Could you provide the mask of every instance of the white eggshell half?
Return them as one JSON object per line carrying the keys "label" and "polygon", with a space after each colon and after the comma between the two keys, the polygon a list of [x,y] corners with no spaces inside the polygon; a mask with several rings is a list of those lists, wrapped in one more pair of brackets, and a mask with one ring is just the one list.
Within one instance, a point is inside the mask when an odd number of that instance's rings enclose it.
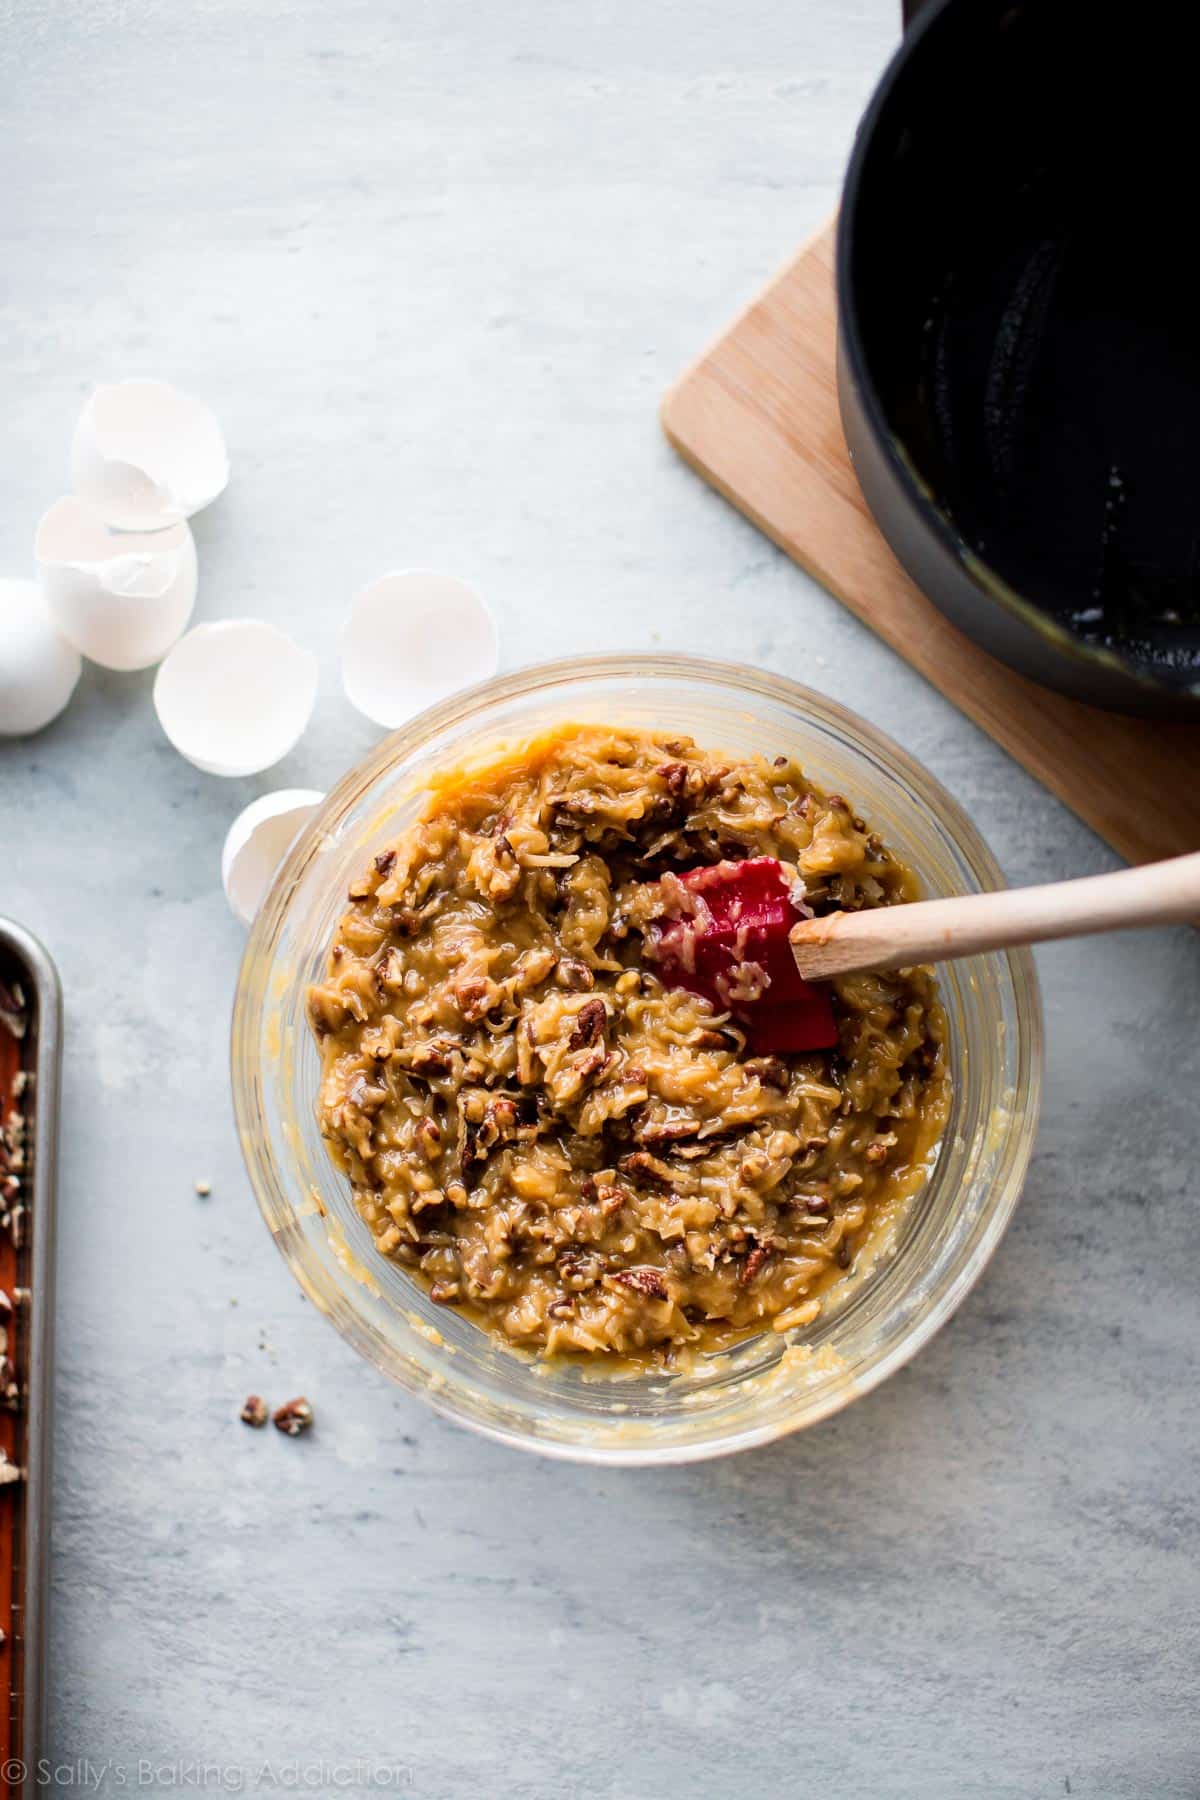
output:
{"label": "white eggshell half", "polygon": [[450,694],[494,675],[499,660],[496,622],[479,594],[465,582],[449,576],[416,569],[383,576],[358,592],[342,636],[341,653],[343,688],[352,705],[376,723],[391,729]]}
{"label": "white eggshell half", "polygon": [[71,477],[75,493],[112,526],[135,530],[154,530],[194,514],[215,499],[228,483],[230,460],[215,414],[204,403],[160,381],[133,380],[99,387],[90,395],[77,424],[71,448]]}
{"label": "white eggshell half", "polygon": [[316,658],[273,625],[261,620],[239,619],[201,625],[188,632],[168,654],[155,679],[154,704],[166,736],[182,755],[205,772],[227,777],[245,776],[268,768],[294,747],[308,724],[315,701],[318,672]]}
{"label": "white eggshell half", "polygon": [[0,735],[24,736],[41,730],[64,710],[80,677],[82,664],[78,651],[61,636],[52,623],[44,594],[35,581],[21,579],[0,579]]}
{"label": "white eggshell half", "polygon": [[264,795],[247,806],[232,823],[224,843],[221,868],[224,891],[235,916],[245,925],[251,924],[282,861],[301,828],[324,800],[324,795],[316,790],[288,789]]}
{"label": "white eggshell half", "polygon": [[54,624],[85,656],[107,668],[125,671],[144,668],[160,661],[182,633],[193,610],[197,586],[197,554],[189,526],[181,521],[155,533],[121,533],[112,531],[76,496],[66,496],[57,501],[41,519],[34,542],[39,577]]}

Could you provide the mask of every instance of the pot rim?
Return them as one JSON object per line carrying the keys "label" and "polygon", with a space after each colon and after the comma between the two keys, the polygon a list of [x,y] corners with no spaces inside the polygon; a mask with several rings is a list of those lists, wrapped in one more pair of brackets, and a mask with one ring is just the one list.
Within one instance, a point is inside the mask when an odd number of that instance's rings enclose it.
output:
{"label": "pot rim", "polygon": [[984,602],[994,602],[1058,653],[1087,668],[1097,668],[1144,692],[1176,703],[1200,697],[1200,682],[1170,684],[1115,650],[1089,644],[1012,586],[984,557],[966,544],[894,431],[869,370],[866,344],[851,271],[866,171],[881,118],[917,55],[952,7],[968,0],[924,0],[881,76],[857,128],[844,182],[838,219],[835,263],[838,347],[869,426],[893,476],[937,540]]}

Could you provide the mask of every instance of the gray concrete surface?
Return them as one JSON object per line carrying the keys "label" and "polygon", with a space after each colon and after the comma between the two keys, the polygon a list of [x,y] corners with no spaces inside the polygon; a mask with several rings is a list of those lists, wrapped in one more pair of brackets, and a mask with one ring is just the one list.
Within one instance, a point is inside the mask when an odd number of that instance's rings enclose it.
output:
{"label": "gray concrete surface", "polygon": [[[1,570],[28,573],[33,522],[63,488],[68,433],[91,382],[160,373],[207,396],[226,425],[235,465],[229,493],[198,521],[202,619],[253,611],[286,625],[321,655],[323,690],[311,732],[276,772],[231,784],[198,775],[158,735],[146,677],[88,671],[68,715],[37,740],[0,745],[0,905],[42,934],[59,959],[68,1003],[53,1590],[52,1755],[60,1790],[392,1786],[435,1800],[682,1800],[682,1796],[1184,1796],[1200,1792],[1196,1713],[1198,1375],[1196,1142],[1198,941],[1182,932],[1056,948],[1041,955],[1049,1025],[1049,1089],[1036,1164],[1014,1227],[982,1284],[934,1346],[880,1392],[804,1438],[722,1464],[646,1474],[543,1465],[445,1426],[369,1371],[308,1308],[265,1237],[238,1160],[225,1075],[226,1018],[242,939],[218,889],[218,845],[235,810],[271,785],[325,785],[375,739],[337,692],[335,644],[347,597],[360,581],[399,563],[441,564],[479,580],[499,611],[505,665],[601,646],[674,646],[770,664],[858,706],[928,763],[974,814],[1014,881],[1102,869],[1112,858],[1087,831],[672,459],[655,426],[665,384],[832,206],[856,117],[898,33],[893,0],[465,4],[248,0],[8,0],[0,9]],[[320,1421],[309,1441],[249,1434],[234,1417],[247,1389],[312,1395]]]}

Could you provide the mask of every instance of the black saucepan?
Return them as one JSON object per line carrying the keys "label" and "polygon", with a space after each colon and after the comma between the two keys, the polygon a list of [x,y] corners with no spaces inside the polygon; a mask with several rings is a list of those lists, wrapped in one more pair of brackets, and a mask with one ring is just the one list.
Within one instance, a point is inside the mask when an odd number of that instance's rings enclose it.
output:
{"label": "black saucepan", "polygon": [[1098,705],[1155,715],[1200,717],[1200,206],[1200,113],[1190,48],[1190,9],[1173,0],[1116,6],[1078,0],[929,0],[909,28],[863,119],[848,172],[838,234],[839,390],[845,432],[868,505],[899,559],[944,614],[984,648],[1037,681]]}

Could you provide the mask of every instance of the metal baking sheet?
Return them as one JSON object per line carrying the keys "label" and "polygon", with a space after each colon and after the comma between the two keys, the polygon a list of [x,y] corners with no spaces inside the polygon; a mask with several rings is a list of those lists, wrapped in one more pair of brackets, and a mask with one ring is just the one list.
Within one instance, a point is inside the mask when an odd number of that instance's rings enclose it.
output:
{"label": "metal baking sheet", "polygon": [[0,1619],[7,1641],[0,1649],[8,1705],[0,1715],[0,1792],[31,1800],[38,1793],[37,1764],[43,1752],[47,1665],[46,1622],[54,1296],[55,1182],[62,1023],[60,986],[54,964],[41,944],[23,928],[0,917],[0,981],[23,992],[28,1024],[14,1051],[11,1036],[0,1064],[9,1074],[14,1061],[23,1072],[24,1161],[18,1193],[3,1209],[17,1218],[0,1232],[0,1265],[13,1310],[7,1324],[14,1393],[4,1411],[7,1458],[23,1472],[21,1478],[0,1489],[0,1553],[4,1561],[2,1593],[9,1603]]}

